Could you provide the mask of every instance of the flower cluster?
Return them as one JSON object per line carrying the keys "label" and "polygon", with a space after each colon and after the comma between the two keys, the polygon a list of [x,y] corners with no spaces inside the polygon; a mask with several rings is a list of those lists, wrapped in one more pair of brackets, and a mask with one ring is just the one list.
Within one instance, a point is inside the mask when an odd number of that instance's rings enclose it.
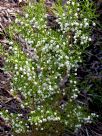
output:
{"label": "flower cluster", "polygon": [[[21,106],[24,108],[29,107],[31,112],[27,116],[28,120],[21,119],[20,114],[12,115],[12,123],[17,133],[26,130],[30,131],[28,124],[35,125],[36,130],[40,130],[43,131],[47,127],[46,123],[48,123],[49,129],[50,131],[51,125],[55,122],[59,122],[67,128],[71,128],[73,129],[81,125],[87,117],[89,119],[90,114],[85,112],[83,107],[78,105],[75,100],[80,92],[77,86],[77,74],[78,62],[81,62],[81,55],[88,46],[91,40],[90,35],[90,26],[96,24],[91,21],[94,17],[94,13],[90,7],[90,4],[85,1],[85,3],[81,2],[78,3],[76,0],[70,0],[64,5],[56,4],[53,8],[53,13],[56,18],[56,22],[59,26],[58,30],[53,30],[47,27],[47,17],[49,13],[47,13],[46,9],[42,3],[37,3],[27,8],[25,15],[16,19],[14,25],[9,28],[11,37],[15,36],[16,34],[21,36],[21,41],[23,41],[23,44],[17,41],[10,40],[9,45],[9,52],[7,56],[5,70],[10,70],[13,74],[12,85],[11,83],[12,88],[11,92],[16,95],[19,90],[25,99],[22,101]],[[35,58],[30,57],[29,54],[34,55]],[[28,49],[29,55],[24,51]],[[65,96],[68,100],[63,100]],[[84,9],[86,5],[88,8]],[[89,10],[91,15],[88,14]]]}

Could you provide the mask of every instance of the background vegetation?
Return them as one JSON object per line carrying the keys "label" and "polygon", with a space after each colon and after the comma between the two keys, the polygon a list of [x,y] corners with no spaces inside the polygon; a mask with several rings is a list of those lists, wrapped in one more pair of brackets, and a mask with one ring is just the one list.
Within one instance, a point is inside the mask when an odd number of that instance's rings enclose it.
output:
{"label": "background vegetation", "polygon": [[[20,92],[21,99],[20,100],[20,105],[24,110],[22,111],[12,112],[3,108],[1,114],[4,117],[6,117],[7,122],[11,121],[12,126],[14,133],[20,133],[22,132],[26,134],[30,133],[33,135],[61,135],[65,130],[69,130],[72,132],[80,128],[82,124],[87,123],[91,123],[94,118],[98,117],[97,112],[87,109],[91,105],[86,105],[79,99],[82,99],[82,94],[86,93],[88,99],[91,103],[91,98],[95,96],[95,89],[87,85],[89,82],[89,78],[82,79],[83,74],[81,68],[86,66],[81,66],[83,61],[85,63],[86,52],[92,42],[91,33],[92,28],[96,26],[95,21],[96,17],[94,7],[93,9],[93,4],[86,0],[81,2],[73,1],[68,1],[64,6],[61,2],[55,3],[52,7],[46,6],[44,2],[37,3],[33,5],[29,5],[25,10],[23,15],[19,16],[15,21],[15,23],[10,26],[8,31],[10,35],[9,39],[9,43],[8,50],[4,50],[1,46],[1,52],[5,57],[6,62],[5,65],[5,71],[12,72],[11,89],[12,95],[16,97]],[[92,99],[94,101],[96,102],[96,99]]]}

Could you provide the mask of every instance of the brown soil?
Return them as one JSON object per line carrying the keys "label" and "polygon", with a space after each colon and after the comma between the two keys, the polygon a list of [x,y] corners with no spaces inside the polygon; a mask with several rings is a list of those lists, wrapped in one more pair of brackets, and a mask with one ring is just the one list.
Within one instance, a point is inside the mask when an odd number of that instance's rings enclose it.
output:
{"label": "brown soil", "polygon": [[[18,99],[14,97],[13,96],[10,91],[11,87],[10,86],[11,74],[9,73],[7,73],[2,70],[5,62],[3,57],[0,53],[0,109],[4,109],[2,108],[9,110],[7,111],[15,112],[20,111],[18,112],[23,112],[21,108],[20,109],[20,104],[19,99]],[[0,0],[0,42],[4,47],[8,42],[8,41],[6,37],[7,37],[7,33],[6,33],[5,29],[15,18],[15,16],[16,14],[21,12],[21,9],[20,4],[18,0]],[[0,136],[8,136],[12,135],[10,134],[11,129],[11,125],[10,124],[6,124],[4,119],[0,117]],[[20,1],[23,2],[24,4],[24,1]]]}

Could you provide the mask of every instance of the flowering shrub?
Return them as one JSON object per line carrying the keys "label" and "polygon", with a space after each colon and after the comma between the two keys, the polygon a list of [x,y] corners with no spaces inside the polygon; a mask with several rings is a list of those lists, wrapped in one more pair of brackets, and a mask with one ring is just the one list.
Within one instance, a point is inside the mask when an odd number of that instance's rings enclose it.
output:
{"label": "flowering shrub", "polygon": [[[91,26],[96,24],[91,20],[95,19],[95,14],[92,8],[93,5],[87,0],[80,2],[75,1],[77,0],[69,0],[63,7],[61,2],[55,3],[52,7],[48,7],[42,2],[30,5],[26,8],[24,14],[18,17],[9,29],[10,36],[9,47],[8,52],[5,51],[6,62],[5,67],[5,71],[11,71],[13,75],[11,85],[12,87],[11,92],[15,97],[19,91],[24,98],[21,102],[21,108],[29,108],[28,115],[16,113],[9,113],[9,111],[2,110],[1,116],[5,116],[7,120],[11,122],[14,132],[19,133],[23,132],[23,133],[32,131],[32,135],[34,135],[35,131],[40,135],[44,133],[59,135],[60,131],[64,131],[66,129],[70,129],[73,131],[77,128],[81,126],[82,123],[87,122],[91,122],[96,115],[93,113],[90,114],[85,107],[83,107],[77,103],[76,98],[80,92],[77,85],[77,73],[78,63],[81,62],[81,55],[84,51],[89,45],[91,41],[90,32]],[[56,17],[55,18],[56,28],[52,28],[52,27],[48,25],[48,18],[52,16]]]}

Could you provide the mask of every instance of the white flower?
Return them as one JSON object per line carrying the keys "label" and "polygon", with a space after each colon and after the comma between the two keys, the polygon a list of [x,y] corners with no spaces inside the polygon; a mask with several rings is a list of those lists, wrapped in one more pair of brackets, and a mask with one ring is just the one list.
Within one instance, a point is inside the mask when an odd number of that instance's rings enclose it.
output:
{"label": "white flower", "polygon": [[42,123],[42,120],[39,120],[39,123]]}
{"label": "white flower", "polygon": [[31,76],[29,77],[28,78],[29,81],[33,79],[32,78]]}
{"label": "white flower", "polygon": [[11,45],[9,48],[10,50],[13,49]]}
{"label": "white flower", "polygon": [[17,17],[15,20],[15,23],[18,23],[19,21]]}
{"label": "white flower", "polygon": [[41,130],[44,130],[44,128],[41,128]]}
{"label": "white flower", "polygon": [[84,27],[90,26],[89,25],[89,23],[87,22],[85,22]]}
{"label": "white flower", "polygon": [[79,14],[75,13],[75,16],[78,17],[78,15]]}
{"label": "white flower", "polygon": [[57,45],[56,48],[59,49],[59,45]]}
{"label": "white flower", "polygon": [[65,23],[65,28],[69,26],[69,24],[67,23]]}
{"label": "white flower", "polygon": [[91,37],[90,39],[89,37],[89,41],[92,41]]}
{"label": "white flower", "polygon": [[21,71],[23,71],[23,68],[21,67],[18,69]]}
{"label": "white flower", "polygon": [[83,25],[81,22],[80,25],[81,29]]}
{"label": "white flower", "polygon": [[84,20],[86,23],[88,19],[86,18],[84,18]]}
{"label": "white flower", "polygon": [[96,26],[96,23],[93,22],[93,26]]}
{"label": "white flower", "polygon": [[75,125],[76,128],[80,128],[81,126],[81,124],[79,124]]}
{"label": "white flower", "polygon": [[10,41],[9,44],[12,45],[13,45],[13,41]]}
{"label": "white flower", "polygon": [[64,12],[62,15],[64,18],[66,16]]}
{"label": "white flower", "polygon": [[72,94],[74,95],[70,97],[74,99],[75,99],[79,96],[77,94]]}
{"label": "white flower", "polygon": [[43,119],[43,122],[46,122],[47,120],[48,119]]}
{"label": "white flower", "polygon": [[77,11],[80,11],[80,8],[77,8]]}
{"label": "white flower", "polygon": [[20,22],[22,26],[24,23],[24,22]]}
{"label": "white flower", "polygon": [[70,1],[67,1],[67,4],[70,4]]}
{"label": "white flower", "polygon": [[72,2],[73,7],[75,4],[75,2]]}

